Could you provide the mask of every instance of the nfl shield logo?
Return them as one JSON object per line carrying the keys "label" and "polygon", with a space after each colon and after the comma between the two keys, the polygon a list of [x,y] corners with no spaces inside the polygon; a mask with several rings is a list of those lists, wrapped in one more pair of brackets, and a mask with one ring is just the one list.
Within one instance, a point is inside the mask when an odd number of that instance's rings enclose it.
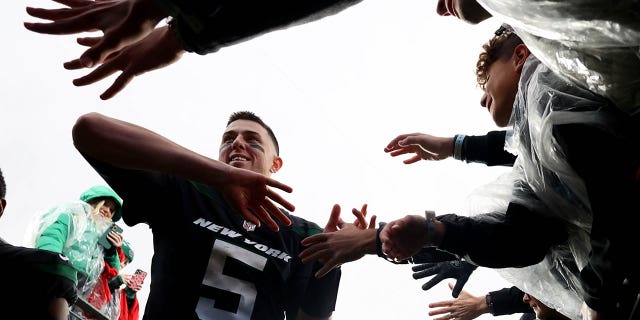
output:
{"label": "nfl shield logo", "polygon": [[246,231],[250,232],[255,230],[256,226],[255,224],[246,220],[245,219],[243,223],[243,227]]}

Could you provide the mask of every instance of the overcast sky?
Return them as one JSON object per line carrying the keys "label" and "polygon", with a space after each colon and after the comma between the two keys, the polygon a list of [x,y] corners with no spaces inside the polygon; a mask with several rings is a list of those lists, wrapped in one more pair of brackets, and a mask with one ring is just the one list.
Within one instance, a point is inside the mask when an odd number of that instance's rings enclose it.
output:
{"label": "overcast sky", "polygon": [[[295,214],[324,226],[333,204],[338,202],[350,221],[350,209],[368,202],[370,211],[384,222],[433,209],[439,214],[466,212],[466,196],[506,170],[451,160],[404,165],[401,158],[392,158],[382,150],[396,135],[415,131],[452,137],[455,133],[480,134],[496,129],[486,110],[478,106],[481,92],[475,84],[474,66],[482,45],[499,25],[494,19],[475,26],[435,15],[436,0],[367,1],[320,21],[275,32],[206,56],[186,54],[175,65],[137,77],[123,92],[107,102],[98,98],[116,76],[87,87],[76,88],[70,82],[87,71],[66,71],[61,63],[78,57],[83,50],[72,36],[52,36],[32,33],[23,28],[22,21],[36,21],[25,14],[24,6],[57,7],[55,2],[31,0],[5,2],[0,25],[4,39],[0,82],[1,112],[0,164],[8,185],[8,207],[0,222],[0,237],[20,245],[32,217],[56,204],[77,199],[82,190],[103,181],[73,147],[70,133],[75,120],[82,114],[95,111],[146,127],[206,156],[217,158],[219,140],[230,112],[252,109],[274,129],[279,139],[284,167],[273,177],[293,187],[295,192],[284,196],[297,206]],[[427,319],[427,303],[451,298],[445,281],[427,293],[419,289],[424,281],[413,281],[409,266],[395,266],[374,256],[344,266],[334,319]],[[136,253],[134,262],[125,270],[148,269],[152,251],[150,230],[144,225],[129,227],[120,222]],[[491,270],[478,269],[465,288],[477,295],[509,285]],[[149,281],[139,295],[143,309]]]}

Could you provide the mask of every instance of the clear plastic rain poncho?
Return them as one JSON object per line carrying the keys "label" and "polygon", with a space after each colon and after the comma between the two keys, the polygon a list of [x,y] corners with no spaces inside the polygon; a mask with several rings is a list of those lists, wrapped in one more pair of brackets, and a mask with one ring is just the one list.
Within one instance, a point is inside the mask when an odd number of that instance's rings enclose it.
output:
{"label": "clear plastic rain poncho", "polygon": [[[99,278],[104,266],[104,255],[102,247],[98,243],[99,238],[111,225],[110,221],[99,221],[91,215],[99,215],[93,213],[95,209],[87,203],[82,201],[75,201],[53,207],[43,214],[35,216],[26,235],[26,245],[33,248],[41,234],[61,217],[64,221],[67,216],[69,222],[67,231],[68,235],[63,246],[62,252],[79,272],[79,280],[81,272],[86,278],[84,282],[79,282],[78,296],[90,301],[94,299],[89,297],[100,290],[94,291],[95,286],[100,284]],[[110,313],[108,309],[111,304],[103,306],[101,311],[106,314]]]}
{"label": "clear plastic rain poncho", "polygon": [[[602,108],[608,104],[607,100],[564,80],[531,55],[523,68],[510,122],[512,129],[507,136],[506,149],[518,156],[512,170],[489,185],[479,189],[469,197],[470,215],[489,212],[505,213],[509,202],[516,202],[538,213],[563,219],[569,230],[569,239],[565,244],[552,248],[545,260],[536,265],[523,268],[512,268],[496,269],[504,278],[525,292],[529,293],[544,303],[573,319],[580,319],[580,308],[582,304],[582,290],[576,274],[576,267],[582,269],[586,264],[590,250],[590,230],[592,214],[584,183],[571,168],[552,132],[554,125],[574,123],[584,123],[602,128],[613,128],[612,120]],[[491,219],[492,215],[478,215],[476,219]],[[522,239],[524,251],[527,240],[535,243],[536,239]],[[540,237],[544,237],[544,230],[540,230]]]}
{"label": "clear plastic rain poncho", "polygon": [[629,114],[637,114],[640,110],[640,2],[636,0],[566,0],[562,1],[538,0],[477,0],[483,7],[499,20],[512,26],[515,31],[538,59],[553,70],[570,80],[598,94],[609,98],[620,108]]}

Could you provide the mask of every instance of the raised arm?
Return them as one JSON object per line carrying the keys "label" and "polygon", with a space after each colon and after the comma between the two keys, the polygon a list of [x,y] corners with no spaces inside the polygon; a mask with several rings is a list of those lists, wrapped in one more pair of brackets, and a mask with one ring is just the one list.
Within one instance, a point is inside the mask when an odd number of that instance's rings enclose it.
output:
{"label": "raised arm", "polygon": [[271,188],[277,188],[290,193],[293,188],[260,174],[248,170],[235,168],[219,161],[206,157],[185,148],[156,133],[136,125],[95,113],[90,113],[80,117],[73,128],[73,141],[77,149],[83,154],[121,168],[161,172],[210,185],[220,191],[231,206],[249,220],[260,226],[260,220],[276,231],[279,229],[272,216],[286,225],[290,225],[290,220],[277,208],[276,203],[291,211],[295,210],[294,206],[272,190]]}
{"label": "raised arm", "polygon": [[[27,13],[34,17],[51,21],[46,23],[27,22],[23,25],[31,31],[48,34],[71,34],[99,30],[104,34],[100,37],[81,37],[77,39],[78,43],[89,47],[80,57],[66,63],[64,68],[73,69],[99,67],[85,76],[74,80],[74,84],[79,86],[91,84],[119,71],[123,72],[110,87],[101,95],[101,99],[109,99],[119,92],[136,76],[149,71],[165,67],[178,60],[185,51],[208,54],[227,46],[253,38],[265,33],[314,20],[333,14],[362,0],[291,0],[269,1],[223,1],[171,0],[132,0],[110,1],[75,0],[54,0],[67,8],[47,9],[27,7]],[[171,27],[155,27],[163,19],[172,16]]]}
{"label": "raised arm", "polygon": [[411,164],[423,160],[443,160],[451,157],[462,161],[483,163],[489,166],[501,165],[512,166],[515,160],[516,156],[504,150],[506,131],[491,131],[485,135],[477,136],[456,135],[452,137],[440,137],[422,133],[403,134],[396,137],[385,147],[384,151],[394,157],[406,154],[414,154],[414,156],[403,161],[406,164]]}

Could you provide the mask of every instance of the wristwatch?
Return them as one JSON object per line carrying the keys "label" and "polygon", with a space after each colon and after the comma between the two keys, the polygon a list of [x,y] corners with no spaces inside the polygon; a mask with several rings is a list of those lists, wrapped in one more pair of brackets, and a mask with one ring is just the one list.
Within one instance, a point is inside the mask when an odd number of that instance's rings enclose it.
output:
{"label": "wristwatch", "polygon": [[433,240],[435,236],[436,230],[436,215],[434,211],[429,210],[425,210],[425,216],[427,224],[427,239],[424,245],[424,247],[431,247],[435,245]]}
{"label": "wristwatch", "polygon": [[494,310],[493,301],[489,292],[485,297],[485,302],[487,306],[489,313],[494,314]]}

